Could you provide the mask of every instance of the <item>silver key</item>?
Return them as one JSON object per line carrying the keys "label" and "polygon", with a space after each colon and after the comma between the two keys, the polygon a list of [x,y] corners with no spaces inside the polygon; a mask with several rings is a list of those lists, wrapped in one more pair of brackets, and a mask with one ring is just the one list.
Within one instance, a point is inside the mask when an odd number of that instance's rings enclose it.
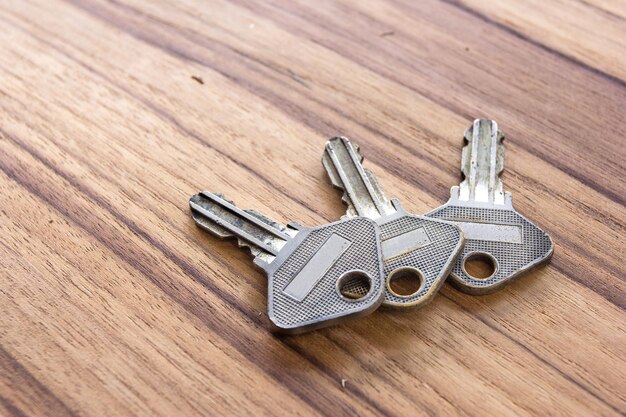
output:
{"label": "silver key", "polygon": [[[432,219],[407,213],[396,199],[387,200],[372,172],[363,168],[362,163],[363,157],[359,154],[357,145],[342,137],[335,137],[327,143],[322,162],[334,186],[345,191],[342,199],[348,206],[345,218],[364,216],[375,220],[380,227],[386,287],[384,305],[398,307],[413,307],[422,306],[432,299],[448,275],[456,257],[462,248],[463,238],[460,229],[452,223]],[[398,288],[398,284],[405,282],[411,288]],[[363,291],[355,287],[356,292]]]}
{"label": "silver key", "polygon": [[[462,291],[474,294],[490,293],[523,274],[549,261],[553,252],[553,242],[545,232],[514,210],[510,191],[505,193],[500,176],[503,170],[504,156],[503,137],[495,121],[477,118],[467,130],[464,137],[466,143],[462,153],[462,169],[464,179],[459,186],[452,187],[450,201],[426,215],[430,217],[452,221],[460,226],[465,236],[465,247],[451,273],[451,282]],[[482,271],[470,270],[471,266],[477,262],[486,264]]]}
{"label": "silver key", "polygon": [[[193,217],[197,225],[219,238],[236,238],[240,247],[248,247],[254,256],[254,264],[266,272],[268,279],[268,312],[274,331],[286,333],[298,333],[330,325],[347,318],[364,315],[372,312],[382,303],[384,286],[378,225],[369,219],[361,217],[310,228],[291,223],[285,226],[251,210],[242,210],[219,194],[203,192],[191,197],[190,202]],[[348,288],[357,285],[365,286],[369,290],[357,297]]]}

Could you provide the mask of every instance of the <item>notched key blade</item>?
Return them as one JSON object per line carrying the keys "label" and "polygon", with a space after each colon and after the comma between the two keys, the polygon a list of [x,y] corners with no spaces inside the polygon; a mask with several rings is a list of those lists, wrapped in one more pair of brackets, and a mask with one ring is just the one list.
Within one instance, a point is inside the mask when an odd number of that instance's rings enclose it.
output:
{"label": "notched key blade", "polygon": [[342,201],[348,206],[346,217],[357,216],[363,216],[375,219],[382,216],[395,213],[395,209],[384,194],[373,174],[362,166],[363,157],[359,151],[359,147],[344,137],[334,137],[327,142],[322,160],[322,164],[327,172],[332,184],[337,188],[344,191]]}
{"label": "notched key blade", "polygon": [[201,192],[191,197],[189,202],[193,218],[197,225],[215,236],[224,239],[232,238],[236,240],[239,247],[249,250],[255,258],[267,263],[271,262],[285,244],[297,231],[290,231],[286,226],[272,220],[253,210],[243,210],[236,207],[234,203],[224,198],[223,194],[217,193]]}

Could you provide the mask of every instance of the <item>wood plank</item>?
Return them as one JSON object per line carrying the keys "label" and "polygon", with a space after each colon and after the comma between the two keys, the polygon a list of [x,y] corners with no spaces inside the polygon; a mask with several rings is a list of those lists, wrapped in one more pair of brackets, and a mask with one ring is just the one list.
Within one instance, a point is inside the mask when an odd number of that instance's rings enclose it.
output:
{"label": "wood plank", "polygon": [[[620,60],[626,27],[612,3],[561,1],[569,7],[561,26],[547,24],[562,9],[540,2],[425,1],[355,2],[351,1],[289,2],[166,1],[36,0],[0,4],[0,55],[0,183],[1,279],[0,292],[0,414],[15,415],[608,415],[626,414],[626,287],[620,254],[624,253],[626,124],[623,113],[626,91]],[[551,233],[557,246],[552,264],[490,296],[472,297],[446,287],[429,307],[408,313],[383,309],[364,319],[297,337],[276,338],[268,332],[265,281],[245,253],[196,229],[188,214],[187,198],[199,190],[222,191],[242,207],[253,207],[278,220],[317,224],[338,218],[344,209],[320,166],[321,151],[328,137],[340,133],[354,139],[390,196],[399,197],[410,211],[426,212],[447,200],[450,186],[458,182],[462,133],[474,116],[494,117],[507,136],[505,187],[513,192],[515,207]],[[572,41],[592,31],[582,42]]]}
{"label": "wood plank", "polygon": [[[600,2],[573,0],[561,0],[546,2],[532,0],[521,3],[513,2],[489,2],[481,0],[469,0],[455,3],[470,13],[479,15],[498,23],[507,29],[564,57],[599,73],[612,81],[623,85],[626,84],[626,72],[623,63],[626,52],[626,42],[623,33],[625,3],[615,2],[608,4]],[[568,14],[562,11],[568,9]]]}

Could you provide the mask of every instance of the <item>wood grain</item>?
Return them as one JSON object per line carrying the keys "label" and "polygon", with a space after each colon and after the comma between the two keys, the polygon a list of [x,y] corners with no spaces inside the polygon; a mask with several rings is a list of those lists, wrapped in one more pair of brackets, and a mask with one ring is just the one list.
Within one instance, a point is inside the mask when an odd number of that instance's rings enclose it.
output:
{"label": "wood grain", "polygon": [[[11,0],[0,2],[0,235],[0,414],[17,416],[368,415],[519,416],[626,415],[625,179],[626,137],[626,4],[620,0],[497,1],[463,0],[361,2],[355,1],[268,1]],[[265,281],[245,253],[196,229],[189,215],[187,198],[199,190],[222,191],[242,207],[254,208],[279,221],[295,220],[312,225],[337,219],[344,209],[319,163],[326,138],[340,133],[356,141],[385,189],[413,212],[425,212],[447,201],[450,186],[458,183],[462,133],[474,117],[495,118],[508,138],[504,186],[513,193],[515,207],[553,235],[556,246],[553,263],[495,294],[473,298],[445,286],[434,302],[420,311],[380,310],[367,318],[297,337],[274,337],[268,331]]]}

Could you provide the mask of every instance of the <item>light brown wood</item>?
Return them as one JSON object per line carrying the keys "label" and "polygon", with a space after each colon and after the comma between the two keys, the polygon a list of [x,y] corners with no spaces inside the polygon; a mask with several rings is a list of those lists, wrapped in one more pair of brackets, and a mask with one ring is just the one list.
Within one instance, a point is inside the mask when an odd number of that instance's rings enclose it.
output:
{"label": "light brown wood", "polygon": [[[0,234],[0,414],[21,416],[364,415],[522,416],[541,415],[626,415],[625,181],[626,135],[626,15],[623,1],[587,0],[525,1],[276,1],[11,0],[0,3]],[[312,225],[337,219],[345,209],[319,163],[326,138],[340,133],[355,140],[390,197],[398,197],[411,212],[426,212],[447,201],[450,186],[458,184],[462,133],[474,117],[494,118],[508,137],[504,184],[512,192],[515,206],[552,235],[556,245],[552,263],[491,296],[471,297],[446,286],[427,308],[408,312],[383,309],[366,318],[296,337],[275,337],[268,332],[265,281],[246,253],[197,229],[189,215],[188,197],[199,190],[222,191],[242,207],[254,208],[279,221],[295,220]]]}

